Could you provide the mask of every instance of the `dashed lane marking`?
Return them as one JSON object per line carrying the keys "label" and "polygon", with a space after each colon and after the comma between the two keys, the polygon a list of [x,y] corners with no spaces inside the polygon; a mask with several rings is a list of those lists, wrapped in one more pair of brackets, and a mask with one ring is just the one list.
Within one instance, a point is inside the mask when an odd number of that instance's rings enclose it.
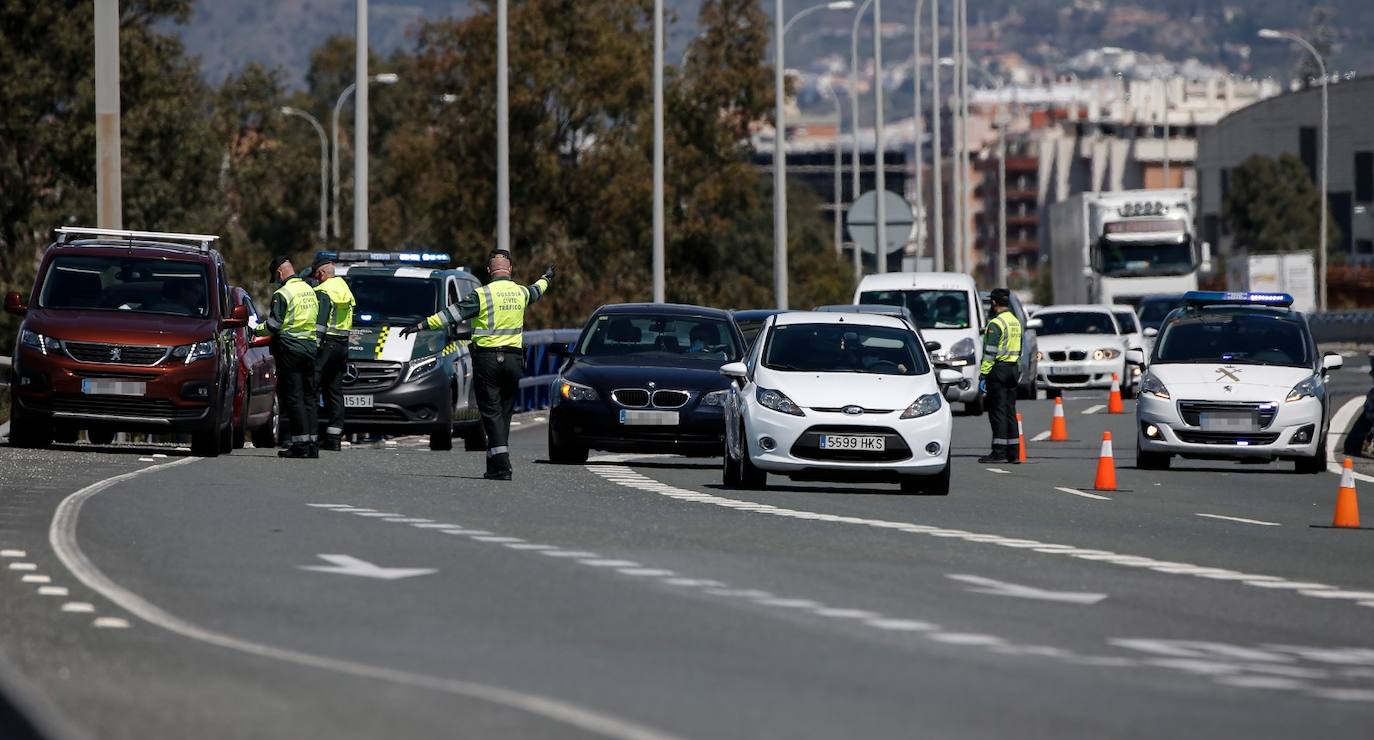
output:
{"label": "dashed lane marking", "polygon": [[1086,492],[1081,490],[1067,487],[1055,487],[1055,490],[1081,497],[1099,500],[1113,500],[1109,497]]}
{"label": "dashed lane marking", "polygon": [[116,617],[98,617],[93,621],[92,626],[96,628],[109,629],[126,629],[130,627],[130,623],[124,619]]}
{"label": "dashed lane marking", "polygon": [[9,570],[18,571],[33,571],[37,570],[36,564],[27,562],[15,562],[8,565]]}
{"label": "dashed lane marking", "polygon": [[51,580],[49,576],[37,574],[27,574],[22,577],[22,582],[31,583],[39,583],[43,584],[50,583]]}
{"label": "dashed lane marking", "polygon": [[3,550],[0,550],[0,558],[23,558],[28,556],[25,550],[13,549],[7,549]]}
{"label": "dashed lane marking", "polygon": [[1095,414],[1102,410],[1106,407],[1100,404],[1087,407],[1081,411],[1082,414],[1087,415]]}
{"label": "dashed lane marking", "polygon": [[68,589],[64,587],[52,586],[43,586],[38,589],[38,595],[51,596],[68,596]]}
{"label": "dashed lane marking", "polygon": [[1266,526],[1282,526],[1278,523],[1245,518],[1214,514],[1204,513],[1196,513],[1195,515],[1200,517],[1237,522],[1248,524]]}
{"label": "dashed lane marking", "polygon": [[93,613],[95,610],[93,605],[87,602],[65,602],[61,608],[61,612],[72,613]]}

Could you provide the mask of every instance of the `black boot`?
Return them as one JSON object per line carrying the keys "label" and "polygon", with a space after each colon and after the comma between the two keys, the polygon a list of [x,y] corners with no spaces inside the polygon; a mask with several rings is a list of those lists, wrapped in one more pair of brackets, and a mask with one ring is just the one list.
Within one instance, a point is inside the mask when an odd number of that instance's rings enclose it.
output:
{"label": "black boot", "polygon": [[306,457],[312,459],[318,459],[320,447],[318,440],[307,442],[307,452]]}
{"label": "black boot", "polygon": [[979,458],[977,462],[980,464],[1001,464],[1007,462],[1007,453],[999,449],[994,448],[989,454]]}
{"label": "black boot", "polygon": [[504,453],[487,457],[487,471],[484,475],[484,479],[493,480],[511,481],[512,477],[512,471],[509,458],[509,454]]}
{"label": "black boot", "polygon": [[308,443],[302,442],[292,442],[289,447],[278,452],[278,456],[282,458],[301,459],[309,457],[309,447]]}
{"label": "black boot", "polygon": [[341,451],[341,437],[338,435],[323,435],[320,440],[320,449],[326,451]]}

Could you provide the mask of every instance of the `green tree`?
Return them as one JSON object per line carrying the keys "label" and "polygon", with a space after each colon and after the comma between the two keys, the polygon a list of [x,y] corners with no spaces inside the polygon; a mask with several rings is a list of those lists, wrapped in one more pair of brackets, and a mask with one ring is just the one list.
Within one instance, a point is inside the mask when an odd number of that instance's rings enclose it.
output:
{"label": "green tree", "polygon": [[[1320,209],[1327,207],[1300,159],[1291,154],[1282,154],[1277,159],[1254,154],[1231,172],[1229,190],[1223,203],[1223,214],[1233,234],[1236,247],[1255,253],[1273,253],[1313,249],[1319,242]],[[1340,229],[1328,215],[1328,249],[1337,246],[1342,239]]]}

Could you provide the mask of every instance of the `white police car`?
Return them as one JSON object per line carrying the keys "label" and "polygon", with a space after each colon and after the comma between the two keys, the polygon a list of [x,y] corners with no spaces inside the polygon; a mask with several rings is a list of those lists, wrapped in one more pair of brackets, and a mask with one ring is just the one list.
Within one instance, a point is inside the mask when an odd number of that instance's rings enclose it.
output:
{"label": "white police car", "polygon": [[[1326,468],[1326,438],[1330,410],[1325,387],[1327,373],[1343,365],[1339,354],[1319,355],[1304,314],[1290,308],[1293,298],[1286,294],[1236,293],[1195,291],[1185,294],[1185,307],[1173,311],[1163,322],[1142,380],[1137,404],[1138,448],[1137,466],[1143,469],[1167,469],[1172,455],[1205,459],[1294,459],[1298,472],[1317,473]],[[1146,362],[1142,349],[1128,352],[1128,359],[1137,365]]]}

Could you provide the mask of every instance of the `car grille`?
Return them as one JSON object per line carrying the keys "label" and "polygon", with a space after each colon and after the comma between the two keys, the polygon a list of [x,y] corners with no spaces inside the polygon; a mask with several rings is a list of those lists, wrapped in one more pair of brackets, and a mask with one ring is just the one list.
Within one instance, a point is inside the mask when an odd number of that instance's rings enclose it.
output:
{"label": "car grille", "polygon": [[658,390],[653,393],[652,398],[653,405],[657,408],[679,408],[687,404],[691,396],[690,392],[679,390]]}
{"label": "car grille", "polygon": [[393,407],[375,406],[371,408],[345,408],[345,419],[355,422],[378,421],[406,421],[407,417],[403,412]]}
{"label": "car grille", "polygon": [[[845,409],[851,408],[849,405],[842,407],[812,407],[812,410],[825,413],[844,413]],[[878,409],[859,407],[854,408],[859,408],[861,414],[884,414],[891,413],[896,409]]]}
{"label": "car grille", "polygon": [[1275,418],[1277,411],[1277,404],[1272,403],[1240,402],[1224,402],[1180,400],[1178,404],[1179,413],[1183,421],[1190,426],[1201,426],[1200,416],[1201,412],[1239,412],[1256,414],[1260,428],[1268,428]]}
{"label": "car grille", "polygon": [[[799,436],[791,449],[791,454],[797,458],[822,461],[894,462],[910,458],[912,453],[902,437],[894,429],[883,427],[837,425],[817,425],[809,428]],[[885,450],[881,452],[854,450],[843,450],[821,449],[819,437],[823,434],[848,434],[885,437]]]}
{"label": "car grille", "polygon": [[1091,376],[1084,374],[1076,374],[1072,375],[1052,373],[1047,376],[1051,382],[1069,384],[1085,383],[1089,381]]}
{"label": "car grille", "polygon": [[619,405],[631,408],[642,408],[649,406],[650,396],[649,391],[642,389],[619,389],[612,392],[611,397]]}
{"label": "car grille", "polygon": [[54,396],[45,404],[51,412],[107,415],[108,416],[141,417],[175,420],[196,419],[204,415],[206,407],[180,407],[165,399],[86,396],[82,395],[59,395]]}
{"label": "car grille", "polygon": [[1087,351],[1051,351],[1046,354],[1051,361],[1081,361],[1087,358]]}
{"label": "car grille", "polygon": [[343,383],[346,392],[357,393],[373,393],[388,390],[398,383],[401,372],[401,364],[393,362],[371,361],[357,361],[349,360]]}
{"label": "car grille", "polygon": [[1279,437],[1278,433],[1255,434],[1249,433],[1209,432],[1176,430],[1176,434],[1182,442],[1194,444],[1240,446],[1265,445],[1270,445],[1275,443]]}
{"label": "car grille", "polygon": [[112,344],[65,341],[63,345],[68,355],[77,361],[90,363],[144,366],[154,366],[164,361],[169,348],[154,346]]}

